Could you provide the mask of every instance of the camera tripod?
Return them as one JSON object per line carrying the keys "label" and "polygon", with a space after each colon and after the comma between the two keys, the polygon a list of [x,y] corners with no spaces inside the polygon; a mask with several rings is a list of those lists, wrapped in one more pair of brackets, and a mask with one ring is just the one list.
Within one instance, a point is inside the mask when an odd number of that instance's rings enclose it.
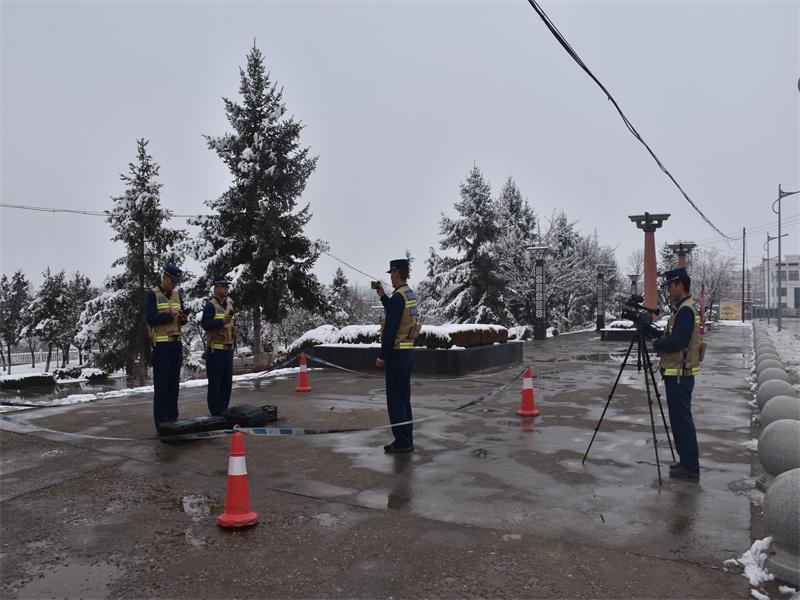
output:
{"label": "camera tripod", "polygon": [[644,366],[645,376],[645,385],[648,403],[659,484],[662,485],[662,481],[655,422],[650,385],[652,385],[662,420],[673,461],[675,463],[675,455],[667,423],[664,414],[661,399],[655,379],[652,362],[648,353],[646,338],[641,328],[637,327],[635,336],[631,341],[619,371],[591,440],[582,460],[582,464],[584,464],[616,389],[622,374],[630,357],[635,342],[637,346],[637,371],[641,372]]}

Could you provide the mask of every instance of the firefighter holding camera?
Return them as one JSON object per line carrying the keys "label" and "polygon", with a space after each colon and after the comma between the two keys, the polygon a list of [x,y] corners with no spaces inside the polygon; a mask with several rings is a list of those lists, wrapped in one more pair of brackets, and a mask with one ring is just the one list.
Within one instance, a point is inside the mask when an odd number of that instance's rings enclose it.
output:
{"label": "firefighter holding camera", "polygon": [[418,316],[416,295],[407,283],[410,273],[410,262],[406,259],[391,260],[389,272],[394,291],[390,298],[385,292],[381,282],[372,282],[372,286],[377,292],[385,311],[385,316],[382,320],[381,348],[375,366],[385,367],[387,407],[395,441],[383,447],[386,453],[405,453],[414,451],[412,417],[410,381],[413,364],[413,349],[414,341],[421,329]]}
{"label": "firefighter holding camera", "polygon": [[704,357],[705,346],[700,333],[700,309],[690,294],[691,280],[685,268],[677,268],[664,273],[662,287],[664,286],[675,309],[662,336],[655,340],[653,346],[660,359],[660,368],[665,386],[669,415],[676,447],[680,461],[670,466],[670,478],[697,479],[700,473],[697,437],[691,410],[692,394],[696,376],[700,371],[700,363]]}

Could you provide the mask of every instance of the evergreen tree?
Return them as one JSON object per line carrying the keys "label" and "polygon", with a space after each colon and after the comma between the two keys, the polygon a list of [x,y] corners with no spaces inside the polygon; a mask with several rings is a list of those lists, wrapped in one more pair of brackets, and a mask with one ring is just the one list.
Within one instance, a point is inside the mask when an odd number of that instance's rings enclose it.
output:
{"label": "evergreen tree", "polygon": [[517,323],[532,323],[535,315],[535,294],[532,277],[534,273],[535,261],[529,247],[539,245],[537,221],[534,211],[523,197],[513,179],[509,177],[504,185],[497,202],[498,206],[498,220],[499,230],[497,240],[495,244],[500,273],[503,280],[508,305]]}
{"label": "evergreen tree", "polygon": [[7,371],[11,373],[11,348],[21,340],[24,325],[23,318],[23,311],[30,299],[29,284],[22,271],[18,269],[10,280],[4,274],[0,280],[0,337],[6,348],[7,358]]}
{"label": "evergreen tree", "polygon": [[669,244],[665,242],[660,248],[658,260],[658,272],[663,273],[667,271],[678,267],[678,258],[673,251],[669,248]]}
{"label": "evergreen tree", "polygon": [[112,240],[124,244],[125,254],[112,262],[112,267],[120,269],[106,280],[104,292],[88,303],[80,318],[79,344],[84,345],[97,341],[97,350],[93,352],[93,360],[102,368],[112,371],[124,368],[128,375],[136,375],[140,383],[144,384],[151,351],[144,313],[144,298],[146,291],[160,281],[163,265],[168,262],[180,264],[182,257],[176,246],[186,238],[185,231],[168,228],[165,224],[172,214],[160,204],[160,191],[163,185],[157,181],[160,168],[147,151],[148,141],[140,138],[137,142],[137,157],[135,163],[130,163],[128,173],[119,174],[124,186],[123,195],[112,198],[113,206],[107,213],[107,221],[115,232]]}
{"label": "evergreen tree", "polygon": [[436,308],[441,317],[452,322],[462,323],[466,322],[510,324],[515,320],[507,307],[503,292],[503,282],[498,272],[499,266],[494,246],[499,234],[497,203],[491,199],[491,188],[476,165],[460,188],[461,200],[455,203],[454,207],[459,216],[452,218],[443,215],[440,224],[440,251],[452,251],[456,256],[432,253],[428,261],[429,285],[423,288],[435,287],[441,290],[441,298]]}
{"label": "evergreen tree", "polygon": [[282,94],[265,71],[262,53],[255,47],[248,53],[246,70],[240,69],[241,104],[224,97],[225,112],[233,132],[218,136],[206,136],[209,148],[215,151],[230,170],[233,180],[230,187],[220,198],[207,203],[215,215],[193,221],[201,230],[201,242],[194,247],[197,258],[203,262],[207,277],[222,272],[233,280],[239,310],[252,312],[254,328],[254,355],[261,356],[261,318],[272,324],[280,323],[292,307],[319,310],[327,307],[321,287],[312,270],[319,254],[319,247],[302,233],[311,216],[308,204],[298,209],[297,203],[316,164],[317,158],[309,156],[309,149],[300,146],[301,123],[286,115]]}
{"label": "evergreen tree", "polygon": [[81,328],[81,316],[86,307],[86,303],[90,301],[94,295],[89,278],[83,275],[79,272],[75,272],[74,277],[67,282],[66,291],[68,302],[68,311],[66,317],[66,321],[64,335],[62,343],[66,348],[65,355],[69,363],[69,347],[74,344],[78,350],[79,356],[79,364],[83,364],[83,353],[84,347],[77,341],[77,336]]}
{"label": "evergreen tree", "polygon": [[334,292],[338,290],[343,290],[347,287],[349,282],[340,266],[339,268],[338,266],[331,284],[331,291]]}
{"label": "evergreen tree", "polygon": [[38,337],[48,348],[48,353],[45,371],[49,371],[53,347],[62,348],[63,341],[67,327],[67,321],[66,316],[69,311],[69,301],[67,294],[66,278],[63,270],[54,274],[48,267],[43,274],[43,280],[23,314],[23,319],[30,331]]}

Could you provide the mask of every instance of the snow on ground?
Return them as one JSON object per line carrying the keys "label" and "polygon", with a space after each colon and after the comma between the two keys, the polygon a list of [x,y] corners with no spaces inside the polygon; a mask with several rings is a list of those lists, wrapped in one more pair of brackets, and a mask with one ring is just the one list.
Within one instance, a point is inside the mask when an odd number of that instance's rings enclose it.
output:
{"label": "snow on ground", "polygon": [[[153,394],[153,385],[86,394],[74,394],[61,398],[38,402],[34,401],[25,401],[24,403],[29,405],[34,404],[38,406],[62,406],[83,403],[103,399],[109,399],[125,397],[137,394]],[[268,371],[242,374],[233,376],[234,383],[266,378],[280,378],[300,372],[299,366]],[[180,383],[181,389],[203,387],[208,385],[207,379],[192,379]],[[18,409],[26,407],[6,406],[0,406],[0,413]]]}
{"label": "snow on ground", "polygon": [[767,552],[772,541],[773,537],[767,537],[761,540],[756,540],[749,549],[742,556],[737,559],[726,560],[723,564],[725,567],[740,566],[744,568],[743,576],[747,577],[751,586],[755,587],[766,581],[774,580],[774,576],[766,570],[765,564],[767,559]]}
{"label": "snow on ground", "polygon": [[735,327],[752,327],[752,321],[748,320],[743,321],[739,320],[722,320],[722,319],[718,321],[720,325]]}
{"label": "snow on ground", "polygon": [[795,333],[790,330],[783,328],[779,333],[775,324],[768,324],[762,323],[761,329],[768,333],[770,338],[774,344],[777,353],[784,364],[787,372],[788,372],[796,377],[800,377],[800,341]]}

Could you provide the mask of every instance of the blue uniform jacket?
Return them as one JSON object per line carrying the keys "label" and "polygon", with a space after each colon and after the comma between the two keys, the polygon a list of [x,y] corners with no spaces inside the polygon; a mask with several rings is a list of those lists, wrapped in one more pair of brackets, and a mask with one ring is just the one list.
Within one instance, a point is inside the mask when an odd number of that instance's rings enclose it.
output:
{"label": "blue uniform jacket", "polygon": [[677,352],[688,346],[695,324],[693,311],[688,307],[682,307],[678,312],[670,335],[655,340],[653,346],[656,351],[663,352]]}
{"label": "blue uniform jacket", "polygon": [[403,312],[405,308],[405,300],[402,294],[396,292],[389,298],[387,294],[379,298],[384,307],[386,314],[379,358],[386,359],[393,350],[394,343],[399,327]]}
{"label": "blue uniform jacket", "polygon": [[[154,326],[168,323],[173,317],[168,313],[163,313],[159,314],[157,310],[157,303],[155,293],[149,289],[145,295],[145,315],[147,323],[151,326]],[[171,299],[171,293],[167,293],[160,285],[158,287],[167,299]],[[184,309],[183,300],[181,297],[180,301],[181,311]],[[181,319],[182,324],[186,319]]]}
{"label": "blue uniform jacket", "polygon": [[[204,306],[201,321],[201,326],[206,331],[215,330],[224,327],[224,321],[221,319],[215,319],[215,309],[209,298],[206,302]],[[228,300],[227,297],[225,303],[223,306],[227,306]],[[234,314],[233,310],[230,314]]]}

